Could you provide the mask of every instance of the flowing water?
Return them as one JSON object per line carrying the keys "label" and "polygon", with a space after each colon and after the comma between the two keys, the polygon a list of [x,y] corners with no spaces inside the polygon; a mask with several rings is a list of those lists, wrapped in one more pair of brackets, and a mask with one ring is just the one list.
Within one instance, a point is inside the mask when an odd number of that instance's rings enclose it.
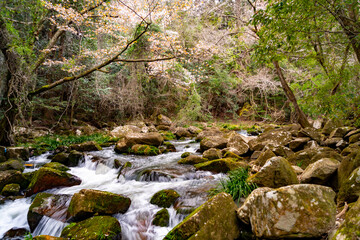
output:
{"label": "flowing water", "polygon": [[[96,189],[124,195],[131,199],[131,206],[125,214],[118,214],[114,216],[119,220],[122,228],[122,239],[128,240],[153,239],[161,239],[186,216],[176,211],[173,206],[168,209],[170,216],[170,222],[169,227],[161,227],[153,226],[151,222],[156,212],[160,210],[158,206],[150,204],[150,198],[157,192],[163,189],[174,189],[182,196],[176,205],[176,209],[180,209],[184,212],[189,212],[206,201],[207,191],[216,184],[223,174],[213,174],[209,172],[195,171],[194,167],[176,164],[182,153],[187,152],[195,153],[199,147],[199,143],[192,143],[190,139],[185,141],[172,141],[178,151],[149,157],[115,154],[113,147],[105,148],[101,151],[87,153],[84,161],[79,166],[70,168],[70,173],[79,177],[83,182],[79,185],[70,187],[51,189],[46,192],[69,195],[60,207],[55,216],[49,217],[43,217],[32,235],[45,235],[60,236],[62,229],[68,224],[64,221],[66,214],[66,208],[69,204],[71,195],[78,192],[82,189]],[[27,221],[27,213],[32,201],[31,197],[6,202],[0,206],[0,239],[6,231],[12,228],[29,228]],[[28,162],[35,164],[35,169],[25,169],[25,171],[32,171],[50,160],[46,159],[51,153],[47,153],[40,156],[32,158]],[[131,162],[132,166],[126,170],[118,177],[118,170],[114,166],[115,158],[122,163]]]}

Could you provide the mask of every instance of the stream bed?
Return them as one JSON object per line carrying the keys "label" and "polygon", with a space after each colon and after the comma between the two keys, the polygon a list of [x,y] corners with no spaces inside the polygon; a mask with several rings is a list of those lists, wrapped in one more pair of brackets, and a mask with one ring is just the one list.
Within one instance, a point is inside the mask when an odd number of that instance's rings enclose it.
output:
{"label": "stream bed", "polygon": [[[117,214],[113,216],[119,220],[122,230],[122,240],[152,240],[161,239],[174,227],[185,218],[186,214],[178,213],[175,209],[180,209],[187,213],[204,203],[207,199],[207,191],[213,187],[224,175],[201,171],[196,171],[193,166],[176,164],[182,153],[187,152],[195,153],[199,147],[199,143],[195,143],[190,140],[170,142],[175,145],[177,152],[171,152],[155,156],[146,156],[124,155],[115,153],[112,146],[96,152],[86,152],[85,160],[76,167],[71,167],[69,173],[77,176],[83,181],[80,185],[69,187],[51,189],[46,191],[50,193],[72,195],[83,189],[93,189],[112,192],[126,196],[131,199],[131,206],[125,214]],[[33,197],[29,197],[6,202],[0,206],[0,239],[11,228],[29,228],[27,221],[27,213]],[[163,208],[150,204],[150,198],[157,192],[164,189],[175,189],[181,196],[176,205],[169,208],[170,222],[168,227],[158,227],[151,224],[153,218],[156,212]],[[55,219],[65,219],[66,209],[70,202],[70,196],[68,201],[64,201],[64,206],[57,213],[56,218],[43,217],[36,229],[32,232],[32,236],[43,235],[60,236],[62,229],[69,224]],[[30,159],[27,163],[33,163],[35,167],[25,169],[25,172],[35,170],[42,165],[51,161],[47,158],[51,153],[47,153]],[[118,179],[118,170],[114,166],[115,158],[123,164],[130,161],[133,166],[124,170]]]}

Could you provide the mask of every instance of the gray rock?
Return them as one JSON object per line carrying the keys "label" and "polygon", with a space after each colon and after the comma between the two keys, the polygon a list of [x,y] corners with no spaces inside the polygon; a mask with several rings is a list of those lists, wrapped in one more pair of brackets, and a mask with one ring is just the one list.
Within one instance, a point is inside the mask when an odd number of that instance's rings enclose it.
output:
{"label": "gray rock", "polygon": [[340,162],[336,160],[329,158],[323,158],[309,165],[304,171],[300,178],[301,179],[301,183],[307,183],[318,184],[322,185],[327,183],[330,178],[333,177],[337,170],[340,165]]}

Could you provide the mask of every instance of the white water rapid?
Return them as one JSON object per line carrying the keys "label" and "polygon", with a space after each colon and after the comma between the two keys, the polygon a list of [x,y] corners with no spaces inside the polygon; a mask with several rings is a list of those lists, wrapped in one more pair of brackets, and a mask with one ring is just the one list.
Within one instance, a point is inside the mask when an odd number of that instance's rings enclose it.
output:
{"label": "white water rapid", "polygon": [[[119,220],[122,228],[122,240],[152,240],[161,239],[187,215],[177,214],[173,206],[168,209],[170,216],[170,227],[159,227],[151,225],[152,220],[156,212],[160,210],[158,206],[150,204],[150,198],[157,192],[163,189],[175,189],[181,196],[179,205],[181,209],[189,211],[205,202],[207,196],[206,191],[216,184],[222,174],[213,174],[209,172],[197,171],[191,166],[187,166],[176,164],[183,152],[195,152],[199,147],[199,143],[191,143],[191,139],[185,141],[172,141],[178,151],[149,157],[116,154],[112,147],[96,152],[90,152],[86,154],[85,161],[78,166],[70,168],[70,173],[79,177],[82,181],[81,185],[70,187],[51,189],[46,192],[57,194],[67,194],[71,195],[78,192],[82,189],[96,189],[125,195],[131,199],[131,206],[125,214],[118,214],[114,216]],[[8,201],[0,206],[0,239],[4,236],[5,232],[12,228],[29,228],[27,221],[27,214],[32,198],[30,197],[13,201]],[[55,219],[61,219],[61,216],[56,218],[43,217],[32,235],[45,235],[60,236],[62,229],[68,224]],[[131,162],[131,168],[123,170],[124,174],[117,178],[118,170],[114,168],[114,159],[118,159],[122,163]],[[29,160],[36,165],[35,169],[27,169],[24,171],[32,171],[48,161],[48,153]],[[61,210],[56,214],[65,216],[66,211]],[[69,201],[63,204],[68,205]]]}

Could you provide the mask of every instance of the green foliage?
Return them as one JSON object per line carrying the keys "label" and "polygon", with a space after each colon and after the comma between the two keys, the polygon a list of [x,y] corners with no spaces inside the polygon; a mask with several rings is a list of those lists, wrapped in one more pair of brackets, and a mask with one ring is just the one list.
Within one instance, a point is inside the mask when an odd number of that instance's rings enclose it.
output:
{"label": "green foliage", "polygon": [[24,240],[32,240],[33,238],[32,234],[30,232],[28,233],[24,236]]}
{"label": "green foliage", "polygon": [[201,104],[201,97],[198,93],[195,88],[193,88],[184,107],[180,110],[179,114],[179,118],[182,120],[193,121],[201,121],[206,119],[202,111]]}
{"label": "green foliage", "polygon": [[220,180],[218,187],[210,191],[210,195],[215,195],[221,192],[225,192],[231,195],[235,201],[239,201],[239,199],[243,197],[247,197],[253,190],[257,188],[256,184],[249,183],[245,180],[248,178],[249,174],[248,175],[248,170],[243,168],[239,168],[228,173],[228,177],[224,179]]}

